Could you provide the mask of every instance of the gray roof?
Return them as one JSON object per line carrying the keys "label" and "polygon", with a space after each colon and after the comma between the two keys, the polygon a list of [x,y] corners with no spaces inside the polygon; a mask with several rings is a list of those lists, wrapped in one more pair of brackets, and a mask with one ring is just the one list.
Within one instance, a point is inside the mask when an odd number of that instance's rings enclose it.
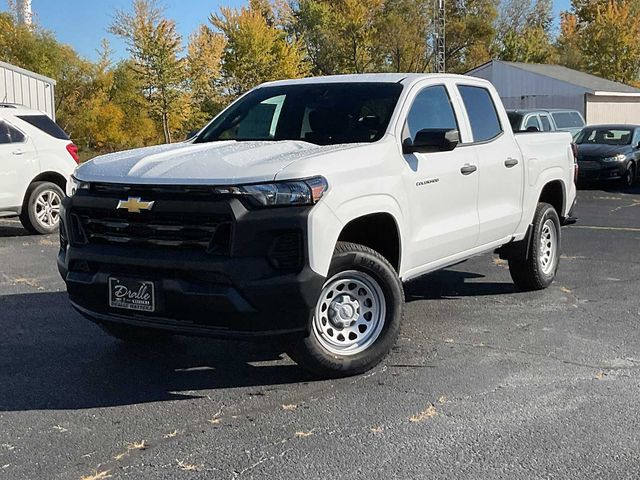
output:
{"label": "gray roof", "polygon": [[[584,88],[592,93],[597,92],[631,93],[640,94],[640,89],[627,85],[609,80],[593,75],[559,65],[512,62],[495,60],[491,62],[501,63],[506,65],[565,82]],[[483,67],[484,65],[473,70],[472,72]]]}

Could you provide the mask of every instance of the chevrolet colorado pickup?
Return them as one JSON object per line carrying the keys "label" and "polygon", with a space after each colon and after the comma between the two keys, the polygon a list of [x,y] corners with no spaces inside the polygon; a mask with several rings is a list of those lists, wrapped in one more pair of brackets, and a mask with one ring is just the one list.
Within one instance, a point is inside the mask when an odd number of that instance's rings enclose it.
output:
{"label": "chevrolet colorado pickup", "polygon": [[189,141],[100,156],[78,167],[69,183],[62,210],[58,266],[74,308],[112,335],[126,341],[146,341],[173,333],[219,337],[284,339],[287,352],[297,363],[322,376],[345,376],[364,372],[379,363],[395,343],[403,316],[403,282],[485,252],[497,251],[508,263],[514,283],[522,289],[543,289],[553,281],[559,262],[561,226],[571,220],[575,194],[575,160],[569,132],[513,134],[506,113],[494,88],[487,81],[463,76],[432,74],[370,74],[314,78],[266,83],[241,96]]}

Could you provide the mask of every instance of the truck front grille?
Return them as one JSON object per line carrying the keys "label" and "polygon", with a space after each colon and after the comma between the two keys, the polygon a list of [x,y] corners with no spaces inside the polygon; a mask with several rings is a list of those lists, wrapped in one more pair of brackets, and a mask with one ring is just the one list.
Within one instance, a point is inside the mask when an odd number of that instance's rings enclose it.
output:
{"label": "truck front grille", "polygon": [[76,243],[105,244],[122,244],[168,248],[200,249],[212,254],[229,255],[232,219],[225,215],[215,215],[188,213],[182,214],[163,212],[152,212],[130,213],[122,211],[76,208],[71,211],[74,224],[79,231],[75,232],[74,239]]}

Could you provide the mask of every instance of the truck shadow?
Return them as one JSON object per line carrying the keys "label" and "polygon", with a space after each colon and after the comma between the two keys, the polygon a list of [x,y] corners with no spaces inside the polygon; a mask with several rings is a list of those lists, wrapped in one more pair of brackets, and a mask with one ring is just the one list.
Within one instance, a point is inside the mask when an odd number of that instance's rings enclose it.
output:
{"label": "truck shadow", "polygon": [[135,404],[170,400],[198,398],[197,390],[266,386],[310,381],[314,378],[287,359],[278,346],[194,338],[178,337],[152,347],[131,347],[109,337],[98,328],[74,312],[68,305],[65,292],[0,296],[0,327],[3,331],[0,360],[0,411],[17,411],[43,409],[78,409]]}
{"label": "truck shadow", "polygon": [[469,282],[468,280],[484,278],[484,275],[470,272],[451,270],[442,270],[422,276],[410,282],[405,285],[405,298],[407,302],[419,300],[426,300],[474,296],[483,296],[508,294],[517,293],[514,284],[510,282]]}

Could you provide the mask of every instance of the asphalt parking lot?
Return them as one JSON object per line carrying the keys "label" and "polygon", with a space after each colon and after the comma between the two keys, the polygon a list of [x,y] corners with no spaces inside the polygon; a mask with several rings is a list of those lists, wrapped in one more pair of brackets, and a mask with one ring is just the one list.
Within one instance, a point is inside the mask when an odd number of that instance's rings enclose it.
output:
{"label": "asphalt parking lot", "polygon": [[271,478],[275,479],[376,478],[636,478],[640,477],[640,187],[630,192],[587,190],[579,191],[578,224],[564,229],[563,252],[558,277],[548,291],[515,293],[505,263],[489,254],[407,284],[406,318],[399,343],[385,362],[367,375],[335,381],[315,381],[272,346],[182,338],[151,348],[130,348],[110,338],[70,309],[55,264],[57,237],[28,236],[14,220],[0,222],[0,478],[20,479],[145,478]]}

